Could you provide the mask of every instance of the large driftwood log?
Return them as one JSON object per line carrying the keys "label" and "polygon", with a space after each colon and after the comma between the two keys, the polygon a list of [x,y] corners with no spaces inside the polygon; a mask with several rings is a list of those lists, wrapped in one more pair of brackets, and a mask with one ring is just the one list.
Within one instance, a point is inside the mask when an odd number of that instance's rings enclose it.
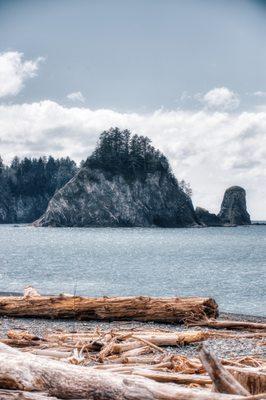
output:
{"label": "large driftwood log", "polygon": [[133,320],[183,323],[189,321],[198,321],[207,316],[215,318],[218,314],[218,307],[214,299],[208,298],[193,297],[187,298],[177,298],[135,297],[104,297],[98,298],[55,296],[17,297],[5,296],[7,297],[0,297],[0,316],[25,317],[67,318],[74,318],[88,320]]}
{"label": "large driftwood log", "polygon": [[[195,390],[171,384],[158,383],[150,379],[136,376],[128,378],[120,374],[109,373],[104,371],[98,371],[94,369],[75,366],[52,360],[40,358],[34,355],[21,353],[17,350],[10,352],[4,344],[0,353],[0,389],[22,390],[28,392],[35,391],[44,392],[61,399],[80,399],[101,400],[174,400],[247,400],[249,397],[223,394],[219,393],[212,393],[205,390]],[[261,396],[252,398],[263,398]]]}

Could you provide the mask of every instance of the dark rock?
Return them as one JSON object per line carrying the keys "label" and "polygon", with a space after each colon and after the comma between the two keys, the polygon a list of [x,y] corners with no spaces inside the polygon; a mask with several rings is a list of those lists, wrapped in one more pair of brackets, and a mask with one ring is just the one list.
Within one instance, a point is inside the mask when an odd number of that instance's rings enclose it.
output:
{"label": "dark rock", "polygon": [[48,205],[49,199],[48,195],[26,196],[20,196],[16,197],[11,195],[7,197],[0,193],[0,224],[11,223],[31,223],[37,218],[44,213]]}
{"label": "dark rock", "polygon": [[214,226],[212,227],[218,226],[222,226],[223,224],[219,217],[215,214],[211,213],[207,210],[203,208],[199,207],[197,207],[195,211],[197,218],[202,225],[207,226]]}
{"label": "dark rock", "polygon": [[129,227],[139,226],[144,227],[154,226],[169,227],[180,227],[197,226],[196,217],[190,197],[185,194],[171,174],[160,171],[146,174],[145,179],[136,177],[130,180],[121,174],[110,176],[100,169],[91,169],[85,166],[62,188],[52,198],[44,215],[33,224],[37,226],[73,226],[86,227],[90,226]]}
{"label": "dark rock", "polygon": [[245,190],[241,187],[237,186],[229,187],[225,192],[220,211],[218,216],[225,225],[247,225],[251,224],[250,217],[249,213],[247,212],[246,203],[246,194]]}

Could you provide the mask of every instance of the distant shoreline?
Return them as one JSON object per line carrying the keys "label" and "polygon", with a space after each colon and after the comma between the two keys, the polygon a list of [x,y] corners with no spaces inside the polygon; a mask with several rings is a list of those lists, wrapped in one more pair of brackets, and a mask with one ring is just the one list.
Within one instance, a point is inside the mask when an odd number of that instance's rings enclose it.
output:
{"label": "distant shoreline", "polygon": [[[66,229],[67,228],[72,228],[87,229],[94,228],[101,229],[105,228],[114,229],[139,229],[137,228],[146,229],[179,229],[177,230],[184,229],[194,229],[217,228],[229,228],[257,226],[266,226],[266,220],[260,221],[251,221],[251,224],[241,225],[226,225],[226,224],[219,226],[204,226],[198,225],[194,226],[174,227],[163,227],[154,225],[145,227],[143,226],[100,226],[96,225],[86,226],[57,226],[53,227],[49,226],[49,228],[55,229],[62,228]],[[36,228],[32,221],[32,223],[17,222],[19,223],[0,223],[0,227],[3,226],[7,226],[16,228],[25,227],[32,227]]]}

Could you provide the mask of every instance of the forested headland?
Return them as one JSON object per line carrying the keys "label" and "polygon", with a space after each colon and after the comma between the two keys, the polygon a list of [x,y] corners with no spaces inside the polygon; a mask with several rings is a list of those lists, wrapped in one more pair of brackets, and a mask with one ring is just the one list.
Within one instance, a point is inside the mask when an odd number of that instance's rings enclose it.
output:
{"label": "forested headland", "polygon": [[0,222],[30,222],[39,217],[46,209],[48,202],[52,195],[74,176],[78,169],[76,163],[68,157],[57,159],[51,156],[50,157],[30,158],[26,157],[21,159],[15,156],[10,165],[5,165],[1,157],[0,158]]}
{"label": "forested headland", "polygon": [[49,201],[57,190],[63,187],[77,172],[81,166],[91,169],[98,169],[105,172],[106,176],[122,175],[128,182],[137,179],[145,180],[146,175],[158,172],[168,175],[185,193],[191,196],[192,192],[189,184],[182,180],[178,182],[172,172],[167,158],[158,150],[153,147],[150,138],[132,133],[126,129],[112,128],[107,131],[102,132],[95,149],[85,162],[83,160],[79,165],[68,157],[56,159],[52,156],[45,156],[37,158],[25,157],[20,159],[16,155],[9,165],[4,164],[0,154],[0,223],[22,223],[32,222],[45,212]]}

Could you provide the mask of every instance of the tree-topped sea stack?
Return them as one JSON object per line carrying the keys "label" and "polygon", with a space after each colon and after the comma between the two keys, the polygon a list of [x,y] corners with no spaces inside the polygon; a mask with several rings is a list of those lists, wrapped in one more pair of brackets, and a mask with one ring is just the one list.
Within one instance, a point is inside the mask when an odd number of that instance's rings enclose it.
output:
{"label": "tree-topped sea stack", "polygon": [[38,226],[122,226],[127,227],[138,226],[142,227],[152,226],[173,227],[196,226],[197,220],[190,197],[185,192],[179,185],[171,170],[168,162],[165,156],[151,145],[150,140],[146,137],[136,135],[132,136],[128,130],[121,131],[116,128],[102,133],[98,144],[92,155],[88,158],[83,167],[64,187],[57,191],[50,201],[47,209],[43,216],[34,223]]}

